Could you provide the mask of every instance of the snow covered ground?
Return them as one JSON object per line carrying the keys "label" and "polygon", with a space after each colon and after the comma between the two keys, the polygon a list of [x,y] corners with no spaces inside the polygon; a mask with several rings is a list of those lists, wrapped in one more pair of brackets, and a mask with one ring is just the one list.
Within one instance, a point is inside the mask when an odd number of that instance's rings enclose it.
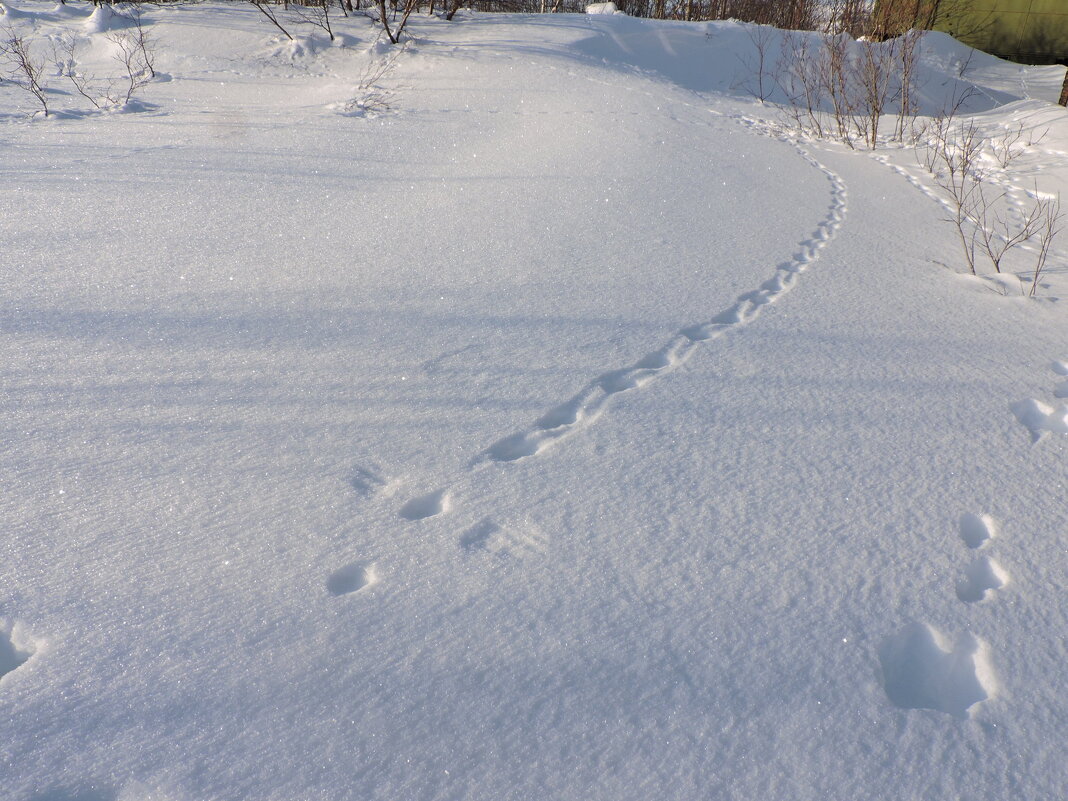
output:
{"label": "snow covered ground", "polygon": [[[793,138],[774,107],[749,95],[753,36],[739,23],[671,24],[610,15],[415,19],[404,51],[382,46],[368,18],[337,20],[337,43],[304,26],[291,44],[248,4],[145,6],[159,73],[125,112],[95,110],[50,68],[51,117],[27,117],[29,95],[0,83],[0,797],[14,801],[287,801],[319,799],[1056,799],[1068,793],[1068,602],[1068,240],[1058,241],[1036,300],[1017,279],[970,278],[934,186],[909,147],[866,152]],[[976,56],[944,37],[929,37],[923,62],[926,111],[967,82],[976,119],[992,137],[1043,131],[998,178],[1014,203],[1068,187],[1068,112],[1054,105],[1064,68],[1026,68]],[[119,23],[84,5],[20,2],[0,19],[29,37],[74,36],[83,68],[104,79]]]}

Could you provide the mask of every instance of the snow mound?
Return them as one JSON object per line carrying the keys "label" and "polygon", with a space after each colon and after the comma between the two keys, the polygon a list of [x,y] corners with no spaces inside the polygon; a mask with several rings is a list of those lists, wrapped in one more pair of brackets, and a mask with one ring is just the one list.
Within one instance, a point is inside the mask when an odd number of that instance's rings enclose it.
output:
{"label": "snow mound", "polygon": [[105,33],[109,31],[125,27],[127,22],[126,18],[116,12],[109,5],[99,5],[84,22],[84,30],[88,33]]}
{"label": "snow mound", "polygon": [[53,17],[59,19],[85,19],[93,13],[91,12],[86,13],[81,8],[61,3],[57,3],[49,13]]}
{"label": "snow mound", "polygon": [[297,35],[290,39],[283,39],[276,37],[268,57],[272,59],[278,59],[292,61],[297,61],[312,57],[328,48],[331,43],[327,40],[320,40],[314,37]]}
{"label": "snow mound", "polygon": [[0,3],[0,16],[4,16],[9,19],[16,19],[28,17],[33,15],[28,13],[11,7],[1,2]]}
{"label": "snow mound", "polygon": [[625,13],[618,9],[614,2],[601,3],[591,4],[586,7],[586,13],[593,15],[622,15]]}
{"label": "snow mound", "polygon": [[[773,78],[789,62],[785,54],[799,50],[820,50],[824,39],[821,33],[788,31],[730,20],[686,25],[627,17],[575,44],[578,50],[603,63],[615,63],[647,73],[653,73],[689,91],[762,97],[766,102],[789,105],[790,94]],[[948,108],[956,108],[958,114],[984,112],[1032,97],[1055,102],[1064,73],[1064,67],[1022,67],[973,49],[944,34],[925,32],[918,47],[915,87],[911,98],[922,116],[936,115]],[[865,56],[864,42],[849,42],[848,56],[861,64]],[[763,49],[765,69],[762,86],[753,74]],[[610,13],[591,10],[613,5],[609,3],[588,6],[588,13]],[[833,112],[829,98],[822,103],[821,111]]]}

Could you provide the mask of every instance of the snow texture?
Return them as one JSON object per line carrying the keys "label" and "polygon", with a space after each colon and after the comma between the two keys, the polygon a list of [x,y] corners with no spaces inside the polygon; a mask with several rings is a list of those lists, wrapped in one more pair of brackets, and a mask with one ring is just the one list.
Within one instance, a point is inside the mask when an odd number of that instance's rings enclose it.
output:
{"label": "snow texture", "polygon": [[[740,24],[654,22],[616,14],[517,16],[461,12],[453,22],[413,14],[408,44],[391,48],[367,16],[336,18],[337,41],[301,25],[290,43],[248,3],[143,5],[143,24],[156,42],[156,76],[124,111],[92,108],[63,73],[46,76],[53,115],[35,114],[30,94],[0,82],[0,443],[0,797],[14,801],[337,801],[341,799],[663,799],[1064,798],[1066,757],[1068,464],[1068,253],[1058,240],[1034,300],[1027,298],[1032,251],[1012,253],[999,277],[968,275],[938,188],[908,147],[862,152],[798,136],[771,97],[753,98],[754,41],[785,34]],[[1068,116],[1054,104],[1065,69],[1006,64],[933,33],[921,45],[919,101],[926,116],[956,96],[984,133],[984,166],[1016,216],[1034,194],[1068,187]],[[73,37],[75,71],[101,83],[114,76],[121,7],[5,1],[4,20],[48,51],[50,37]],[[1004,148],[1017,148],[1011,170],[997,166]]]}

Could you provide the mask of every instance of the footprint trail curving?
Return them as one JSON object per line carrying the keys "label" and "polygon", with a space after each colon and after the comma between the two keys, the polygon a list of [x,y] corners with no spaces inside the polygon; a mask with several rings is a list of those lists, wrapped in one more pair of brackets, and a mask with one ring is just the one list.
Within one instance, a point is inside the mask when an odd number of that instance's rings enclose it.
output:
{"label": "footprint trail curving", "polygon": [[809,238],[803,241],[790,259],[777,265],[774,275],[754,290],[741,295],[732,306],[720,312],[707,321],[683,328],[657,350],[649,353],[629,367],[608,372],[594,379],[571,399],[546,413],[530,428],[510,435],[494,443],[474,460],[473,465],[488,462],[514,462],[537,454],[560,441],[587,428],[598,419],[615,395],[643,387],[669,374],[687,361],[702,344],[716,339],[757,319],[764,308],[778,300],[795,286],[799,277],[818,257],[821,251],[836,235],[845,217],[847,192],[844,182],[838,175],[801,148],[796,147],[802,158],[825,175],[831,187],[831,202],[827,213]]}
{"label": "footprint trail curving", "polygon": [[[466,473],[496,464],[516,462],[538,454],[563,440],[588,428],[602,415],[616,395],[641,388],[673,372],[687,361],[700,347],[756,320],[766,307],[776,302],[795,287],[799,278],[819,257],[822,251],[837,235],[846,217],[848,192],[844,180],[829,167],[818,160],[789,134],[777,129],[770,129],[743,115],[727,113],[696,103],[682,102],[683,107],[701,111],[742,126],[754,134],[774,138],[793,147],[801,158],[826,178],[830,188],[830,200],[826,213],[809,236],[798,244],[790,258],[776,265],[771,276],[756,288],[739,296],[732,305],[704,321],[681,328],[662,345],[627,367],[608,371],[594,378],[573,397],[546,412],[529,427],[497,440],[440,485],[438,490],[412,498],[401,506],[398,515],[407,521],[420,521],[452,512],[454,491]],[[429,371],[438,367],[440,360],[432,360],[424,366]],[[449,358],[462,353],[462,349],[439,358]]]}

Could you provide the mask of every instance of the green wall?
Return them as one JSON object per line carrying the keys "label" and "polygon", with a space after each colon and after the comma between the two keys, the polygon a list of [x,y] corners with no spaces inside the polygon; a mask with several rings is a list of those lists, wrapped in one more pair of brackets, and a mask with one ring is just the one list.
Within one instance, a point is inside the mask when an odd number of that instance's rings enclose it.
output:
{"label": "green wall", "polygon": [[964,2],[943,0],[942,6],[945,10],[933,27],[950,33],[967,44],[1002,57],[1027,63],[1068,63],[1068,0],[968,0]]}

